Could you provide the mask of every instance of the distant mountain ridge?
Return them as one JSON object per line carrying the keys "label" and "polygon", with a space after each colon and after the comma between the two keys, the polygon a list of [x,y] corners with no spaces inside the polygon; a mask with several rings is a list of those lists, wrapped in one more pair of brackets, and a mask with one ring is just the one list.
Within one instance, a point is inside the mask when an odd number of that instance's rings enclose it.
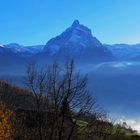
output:
{"label": "distant mountain ridge", "polygon": [[24,57],[29,57],[37,53],[41,52],[44,47],[44,45],[40,45],[30,46],[26,46],[20,45],[16,43],[10,43],[12,44],[0,45],[0,54],[4,53],[6,50],[7,50],[12,53],[23,56]]}
{"label": "distant mountain ridge", "polygon": [[113,58],[130,60],[130,59],[135,60],[139,60],[140,56],[140,44],[133,45],[123,44],[116,44],[112,45],[106,44],[102,44],[97,38],[92,35],[92,31],[87,27],[83,25],[77,20],[75,20],[72,25],[59,35],[51,39],[44,45],[26,46],[20,45],[16,43],[13,43],[5,45],[0,45],[0,55],[9,55],[9,53],[16,56],[21,57],[26,57],[24,58],[31,57],[36,57],[36,53],[39,56],[38,54],[42,55],[46,57],[55,57],[68,56],[82,58],[93,61],[112,61]]}
{"label": "distant mountain ridge", "polygon": [[104,46],[110,50],[114,56],[120,59],[134,59],[138,57],[140,57],[140,44],[128,45],[130,44],[116,44],[112,45],[104,44]]}

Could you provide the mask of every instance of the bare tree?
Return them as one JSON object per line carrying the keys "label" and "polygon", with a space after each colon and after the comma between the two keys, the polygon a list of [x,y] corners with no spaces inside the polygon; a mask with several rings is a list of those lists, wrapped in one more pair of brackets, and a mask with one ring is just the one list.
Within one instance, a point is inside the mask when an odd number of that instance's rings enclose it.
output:
{"label": "bare tree", "polygon": [[[38,68],[37,64],[33,62],[28,65],[27,68],[26,80],[26,84],[31,91],[32,91],[32,95],[34,99],[34,110],[35,108],[40,117],[37,125],[38,130],[39,140],[67,140],[78,139],[78,121],[82,119],[83,116],[86,116],[86,114],[93,113],[97,120],[97,116],[104,115],[100,112],[102,111],[98,112],[95,106],[95,101],[92,97],[87,88],[87,76],[83,76],[78,72],[75,71],[74,65],[74,61],[72,60],[67,62],[65,66],[59,65],[55,62],[50,66],[46,69],[45,67],[39,68]],[[43,112],[45,112],[45,115],[43,116]]]}
{"label": "bare tree", "polygon": [[44,119],[44,113],[42,113],[46,110],[46,106],[48,109],[47,102],[47,91],[46,93],[47,85],[47,72],[43,67],[40,69],[37,68],[37,64],[36,62],[32,62],[27,65],[26,77],[25,78],[25,83],[31,92],[33,99],[33,103],[32,101],[33,107],[30,112],[31,117],[34,113],[35,117],[37,132],[36,131],[39,140],[43,140],[46,135],[43,131],[43,129],[46,124],[47,119]]}

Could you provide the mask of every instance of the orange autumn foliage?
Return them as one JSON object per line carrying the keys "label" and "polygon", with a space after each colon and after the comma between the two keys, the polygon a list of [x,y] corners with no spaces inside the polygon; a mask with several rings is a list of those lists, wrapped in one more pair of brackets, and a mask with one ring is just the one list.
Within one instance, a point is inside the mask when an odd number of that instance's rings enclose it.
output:
{"label": "orange autumn foliage", "polygon": [[0,140],[13,140],[13,131],[14,133],[12,125],[11,120],[14,115],[12,111],[9,110],[3,102],[0,102]]}

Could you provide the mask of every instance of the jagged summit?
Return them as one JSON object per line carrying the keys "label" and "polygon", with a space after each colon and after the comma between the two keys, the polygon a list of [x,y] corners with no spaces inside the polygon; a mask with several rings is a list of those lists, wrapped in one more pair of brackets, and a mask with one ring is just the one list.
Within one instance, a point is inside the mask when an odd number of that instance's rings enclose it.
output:
{"label": "jagged summit", "polygon": [[74,20],[73,24],[71,25],[74,27],[81,25],[80,24],[79,20]]}
{"label": "jagged summit", "polygon": [[44,48],[44,52],[45,50],[48,55],[59,55],[63,56],[69,54],[72,56],[81,57],[91,57],[89,58],[95,57],[93,58],[97,57],[100,59],[104,57],[105,56],[106,58],[111,56],[111,54],[102,44],[97,38],[93,36],[91,30],[87,27],[81,24],[80,23],[78,20],[75,20],[70,27],[65,30],[64,32],[57,36],[58,37],[53,38],[49,41],[48,42]]}
{"label": "jagged summit", "polygon": [[48,51],[48,50],[54,53],[60,49],[61,48],[73,48],[73,47],[81,49],[81,48],[94,47],[100,47],[103,45],[94,37],[93,36],[90,29],[87,27],[81,24],[80,23],[78,20],[75,20],[72,25],[68,28],[61,34],[54,38],[49,41],[48,42],[46,45],[45,50]]}
{"label": "jagged summit", "polygon": [[70,27],[65,31],[74,32],[78,34],[85,34],[91,36],[92,36],[92,34],[91,30],[87,27],[81,24],[80,23],[78,20],[74,20],[74,21],[71,27]]}
{"label": "jagged summit", "polygon": [[[96,39],[96,42],[98,42],[98,44],[102,44],[100,43],[99,42],[99,41],[92,36],[91,30],[87,27],[81,24],[80,23],[78,20],[75,20],[72,25],[68,28],[61,34],[58,36],[54,38],[49,41],[48,42],[46,46],[46,47],[51,46],[53,46],[50,44],[54,44],[60,47],[65,46],[65,47],[68,46],[69,43],[75,43],[79,44],[84,47],[87,46],[88,42],[90,42],[94,40],[95,42]],[[96,44],[97,45],[97,43]]]}

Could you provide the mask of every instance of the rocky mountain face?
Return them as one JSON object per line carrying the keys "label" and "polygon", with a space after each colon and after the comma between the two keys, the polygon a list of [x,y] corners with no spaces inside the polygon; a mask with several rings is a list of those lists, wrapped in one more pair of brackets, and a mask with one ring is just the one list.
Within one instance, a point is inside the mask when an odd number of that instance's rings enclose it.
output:
{"label": "rocky mountain face", "polygon": [[89,61],[95,62],[95,61],[99,62],[100,61],[108,61],[112,59],[113,57],[110,51],[105,47],[102,44],[97,38],[93,36],[91,30],[83,25],[80,24],[78,20],[75,20],[72,25],[61,34],[58,36],[54,38],[49,41],[48,42],[44,48],[44,52],[49,56],[58,57],[59,55],[59,58],[63,56],[67,56],[75,58],[81,60],[82,59]]}

